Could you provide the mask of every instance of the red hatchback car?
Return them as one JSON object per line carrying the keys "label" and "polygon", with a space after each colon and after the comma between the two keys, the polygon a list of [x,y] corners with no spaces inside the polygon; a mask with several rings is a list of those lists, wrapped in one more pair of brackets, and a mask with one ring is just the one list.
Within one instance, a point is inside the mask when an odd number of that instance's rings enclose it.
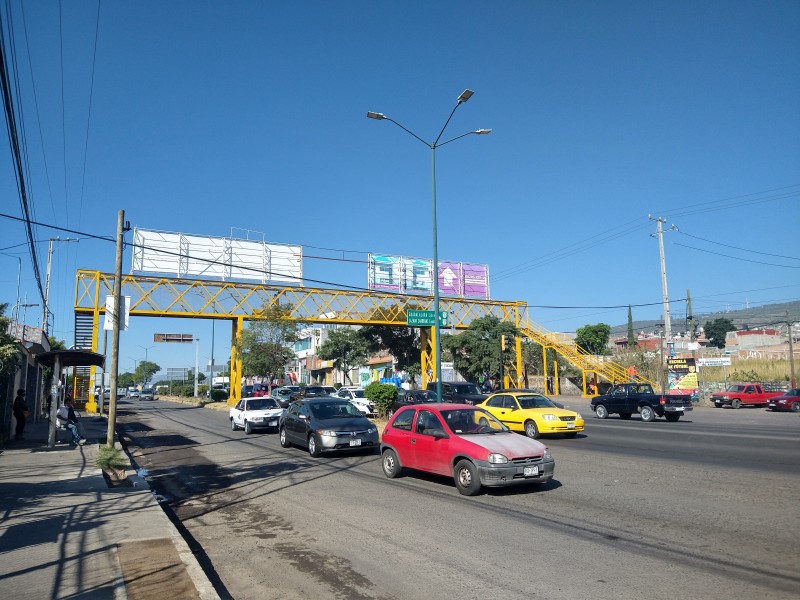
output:
{"label": "red hatchback car", "polygon": [[546,446],[537,441],[514,433],[484,409],[470,405],[445,403],[407,406],[396,412],[385,428],[381,439],[382,467],[385,475],[390,478],[397,477],[406,468],[452,477],[459,492],[465,495],[476,495],[483,486],[494,487],[528,483],[543,483],[552,479],[555,463]]}

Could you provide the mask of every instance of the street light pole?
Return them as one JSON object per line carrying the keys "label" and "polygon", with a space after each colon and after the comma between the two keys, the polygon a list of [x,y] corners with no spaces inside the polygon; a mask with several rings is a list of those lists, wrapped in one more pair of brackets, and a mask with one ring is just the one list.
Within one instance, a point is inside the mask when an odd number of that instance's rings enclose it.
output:
{"label": "street light pole", "polygon": [[444,145],[471,134],[483,135],[491,133],[492,129],[480,129],[464,133],[440,143],[441,138],[455,112],[461,104],[467,101],[475,93],[471,90],[467,89],[460,94],[455,105],[434,142],[428,142],[398,122],[381,113],[369,111],[366,117],[377,120],[386,120],[393,123],[430,148],[432,155],[432,212],[433,264],[432,283],[434,295],[434,359],[437,397],[441,399],[441,355],[440,322],[439,266],[438,257],[437,197],[436,174],[436,149]]}

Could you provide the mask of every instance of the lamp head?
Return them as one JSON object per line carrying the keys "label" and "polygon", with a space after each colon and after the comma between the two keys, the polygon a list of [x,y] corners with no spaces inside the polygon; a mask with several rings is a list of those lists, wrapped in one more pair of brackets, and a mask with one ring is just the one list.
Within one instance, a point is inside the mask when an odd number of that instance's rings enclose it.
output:
{"label": "lamp head", "polygon": [[483,135],[490,134],[492,131],[492,129],[479,129],[474,132],[479,135]]}
{"label": "lamp head", "polygon": [[368,113],[367,111],[367,117],[372,119],[381,120],[386,118],[384,114],[382,113],[373,112],[369,111]]}
{"label": "lamp head", "polygon": [[475,92],[469,89],[465,89],[458,98],[457,102],[460,103],[467,102],[465,101],[469,100],[474,93]]}

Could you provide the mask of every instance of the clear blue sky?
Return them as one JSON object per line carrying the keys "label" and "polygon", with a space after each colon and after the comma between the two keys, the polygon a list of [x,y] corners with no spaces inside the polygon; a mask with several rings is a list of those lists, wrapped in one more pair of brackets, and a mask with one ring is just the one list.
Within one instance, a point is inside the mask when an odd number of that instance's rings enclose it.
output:
{"label": "clear blue sky", "polygon": [[[492,298],[528,301],[534,321],[553,331],[572,331],[588,323],[624,324],[628,308],[552,309],[541,306],[591,307],[656,303],[632,310],[635,319],[660,318],[662,296],[654,216],[662,216],[681,230],[664,235],[670,298],[682,299],[690,288],[695,313],[800,299],[800,4],[796,0],[709,2],[155,2],[108,2],[98,3],[45,0],[2,7],[5,26],[13,19],[19,118],[23,119],[31,211],[36,221],[112,238],[120,208],[134,227],[227,237],[233,227],[262,231],[269,241],[303,245],[307,278],[366,287],[365,264],[312,259],[310,255],[365,260],[367,252],[428,258],[432,255],[430,150],[392,123],[366,119],[366,111],[384,112],[428,141],[435,138],[463,89],[476,92],[456,113],[445,135],[491,127],[490,136],[469,136],[437,151],[439,259],[489,264]],[[51,288],[56,336],[72,343],[75,269],[113,270],[114,244],[82,236],[78,244],[55,243]],[[130,370],[145,354],[164,368],[194,366],[194,347],[152,344],[153,332],[192,333],[200,338],[201,364],[210,357],[210,323],[139,318],[121,335],[121,369]],[[22,223],[3,216],[0,220],[1,302],[16,303],[18,258],[22,258],[21,296],[40,304]],[[0,153],[0,188],[4,215],[22,215],[8,143]],[[41,272],[44,277],[48,238],[74,235],[35,226]],[[215,357],[221,363],[229,351],[228,327],[217,326]],[[42,308],[28,308],[27,321],[38,326]],[[685,316],[684,304],[672,305],[673,320]]]}

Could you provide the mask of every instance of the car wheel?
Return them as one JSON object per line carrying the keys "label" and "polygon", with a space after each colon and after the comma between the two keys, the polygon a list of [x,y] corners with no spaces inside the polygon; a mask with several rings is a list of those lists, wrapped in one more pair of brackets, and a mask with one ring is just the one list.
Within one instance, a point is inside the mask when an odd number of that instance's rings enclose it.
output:
{"label": "car wheel", "polygon": [[605,419],[607,418],[609,414],[607,408],[602,404],[597,404],[595,408],[595,413],[598,419]]}
{"label": "car wheel", "polygon": [[308,439],[308,448],[309,454],[313,457],[319,457],[321,453],[320,450],[316,434],[312,433]]}
{"label": "car wheel", "polygon": [[620,419],[627,420],[629,420],[631,417],[631,413],[625,412],[619,414]]}
{"label": "car wheel", "polygon": [[741,401],[738,399],[733,399],[731,402],[731,408],[735,409],[739,409],[741,406]]}
{"label": "car wheel", "polygon": [[384,474],[389,478],[396,478],[402,473],[402,467],[398,457],[395,451],[391,449],[388,449],[383,452],[382,461],[382,466]]}
{"label": "car wheel", "polygon": [[665,416],[666,420],[670,422],[677,422],[680,418],[681,414],[671,413],[666,413]]}
{"label": "car wheel", "polygon": [[474,464],[467,460],[460,460],[457,464],[455,468],[454,478],[455,484],[458,490],[462,495],[471,496],[479,492],[481,485],[477,469]]}
{"label": "car wheel", "polygon": [[715,403],[715,407],[718,408],[722,408],[723,406],[723,404],[721,403]]}
{"label": "car wheel", "polygon": [[252,434],[252,427],[251,422],[245,420],[244,425],[244,430],[245,434],[249,435]]}
{"label": "car wheel", "polygon": [[238,429],[238,428],[233,418],[231,418],[231,430],[233,431],[237,431]]}
{"label": "car wheel", "polygon": [[540,435],[538,430],[534,421],[529,420],[525,422],[524,428],[525,434],[529,437],[533,439],[537,439]]}
{"label": "car wheel", "polygon": [[285,428],[281,427],[279,431],[279,438],[280,444],[283,448],[287,448],[291,446],[291,444],[288,439]]}
{"label": "car wheel", "polygon": [[791,405],[790,410],[793,412],[800,412],[800,402],[793,402]]}
{"label": "car wheel", "polygon": [[574,438],[577,434],[579,432],[568,432],[563,435],[567,438]]}
{"label": "car wheel", "polygon": [[645,422],[649,422],[653,421],[655,417],[655,413],[651,406],[643,406],[640,410],[641,419]]}

